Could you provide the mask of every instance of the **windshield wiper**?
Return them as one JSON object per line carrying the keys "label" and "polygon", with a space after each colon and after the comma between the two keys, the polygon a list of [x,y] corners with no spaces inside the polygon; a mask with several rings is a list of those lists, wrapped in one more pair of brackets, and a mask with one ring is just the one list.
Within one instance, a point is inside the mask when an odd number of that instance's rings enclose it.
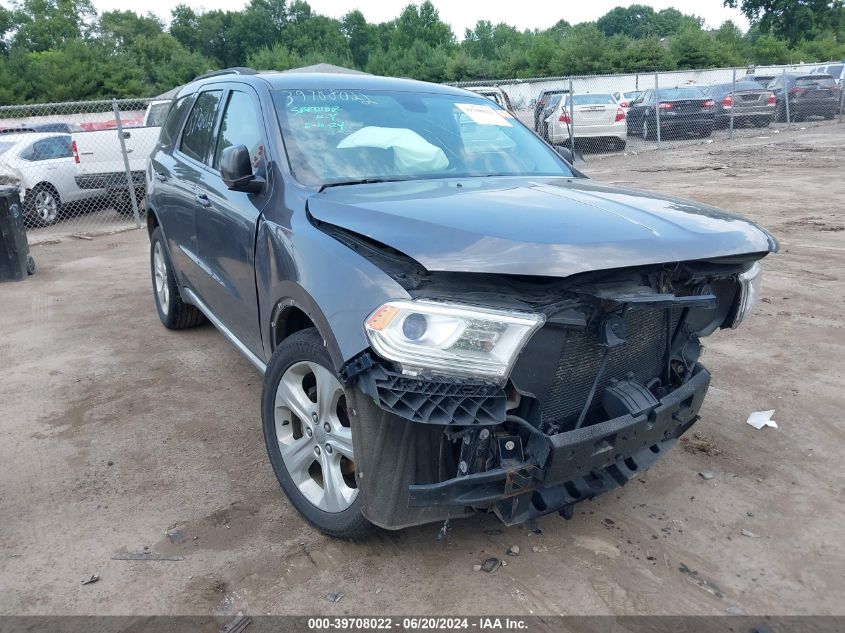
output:
{"label": "windshield wiper", "polygon": [[330,187],[364,184],[369,184],[391,182],[397,182],[411,180],[408,178],[364,178],[364,179],[345,181],[325,183],[320,186],[318,193]]}

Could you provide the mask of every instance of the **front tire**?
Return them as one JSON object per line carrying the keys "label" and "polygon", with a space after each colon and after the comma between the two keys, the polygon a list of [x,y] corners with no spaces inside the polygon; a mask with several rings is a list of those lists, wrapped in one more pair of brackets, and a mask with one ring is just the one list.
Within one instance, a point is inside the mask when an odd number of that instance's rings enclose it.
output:
{"label": "front tire", "polygon": [[166,328],[175,330],[193,327],[204,322],[205,318],[198,308],[183,301],[176,280],[165,246],[162,231],[157,226],[151,234],[150,258],[153,292],[157,313],[162,323]]}
{"label": "front tire", "polygon": [[359,539],[366,535],[373,526],[362,514],[363,498],[357,484],[351,426],[352,414],[347,410],[345,390],[338,378],[321,336],[314,327],[291,334],[276,348],[265,373],[262,395],[262,423],[265,443],[270,461],[280,485],[296,510],[310,523],[326,535],[348,539]]}

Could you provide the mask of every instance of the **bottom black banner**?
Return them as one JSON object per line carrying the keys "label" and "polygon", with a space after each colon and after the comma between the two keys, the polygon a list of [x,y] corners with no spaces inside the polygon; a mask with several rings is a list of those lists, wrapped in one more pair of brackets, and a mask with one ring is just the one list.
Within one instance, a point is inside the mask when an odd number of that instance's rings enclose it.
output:
{"label": "bottom black banner", "polygon": [[252,616],[240,614],[226,617],[176,616],[0,616],[0,633],[182,633],[309,633],[333,631],[365,632],[396,631],[509,631],[529,633],[559,632],[572,633],[845,633],[845,616],[528,616],[310,616]]}

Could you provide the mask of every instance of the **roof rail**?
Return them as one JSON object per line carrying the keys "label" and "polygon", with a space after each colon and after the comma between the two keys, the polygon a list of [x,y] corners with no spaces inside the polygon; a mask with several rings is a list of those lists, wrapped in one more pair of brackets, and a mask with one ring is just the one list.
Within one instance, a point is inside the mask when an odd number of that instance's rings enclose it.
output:
{"label": "roof rail", "polygon": [[246,67],[232,67],[230,68],[222,69],[208,72],[194,78],[194,80],[199,80],[219,76],[232,74],[241,75],[255,75],[259,73],[254,69]]}

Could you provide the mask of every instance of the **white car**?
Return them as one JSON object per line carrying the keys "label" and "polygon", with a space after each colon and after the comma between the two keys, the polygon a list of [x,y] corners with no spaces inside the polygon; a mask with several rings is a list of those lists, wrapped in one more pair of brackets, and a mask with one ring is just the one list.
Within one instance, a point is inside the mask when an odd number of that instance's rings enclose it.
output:
{"label": "white car", "polygon": [[631,91],[622,91],[613,93],[614,98],[626,114],[632,101],[638,97],[644,91],[635,90]]}
{"label": "white car", "polygon": [[76,184],[77,166],[72,152],[70,135],[58,133],[30,133],[0,136],[0,183],[18,185],[25,215],[28,222],[41,226],[51,225],[61,218],[63,204],[100,196],[104,191],[95,189],[82,189]]}
{"label": "white car", "polygon": [[568,144],[574,127],[574,139],[607,140],[613,149],[622,150],[626,147],[627,131],[624,111],[610,93],[588,94],[563,95],[559,102],[546,119],[549,141],[552,145]]}

